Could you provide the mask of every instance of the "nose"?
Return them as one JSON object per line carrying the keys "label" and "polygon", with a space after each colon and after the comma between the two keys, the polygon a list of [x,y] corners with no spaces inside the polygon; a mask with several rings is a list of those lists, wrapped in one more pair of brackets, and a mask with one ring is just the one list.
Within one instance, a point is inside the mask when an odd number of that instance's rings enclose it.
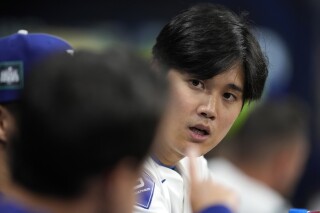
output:
{"label": "nose", "polygon": [[215,97],[210,96],[205,103],[202,104],[198,107],[197,112],[199,116],[213,120],[216,118],[217,114],[216,109],[217,105],[217,101]]}

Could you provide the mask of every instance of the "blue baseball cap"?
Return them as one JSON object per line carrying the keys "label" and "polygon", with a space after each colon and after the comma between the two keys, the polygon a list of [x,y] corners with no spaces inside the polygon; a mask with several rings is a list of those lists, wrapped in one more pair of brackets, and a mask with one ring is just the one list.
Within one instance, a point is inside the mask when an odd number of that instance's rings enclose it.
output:
{"label": "blue baseball cap", "polygon": [[29,72],[34,65],[54,54],[62,53],[65,52],[71,54],[73,53],[73,49],[70,44],[61,38],[49,34],[41,33],[29,33],[25,30],[21,30],[16,33],[5,37],[0,38],[0,103],[2,103],[19,100],[20,94],[24,87],[24,81]]}

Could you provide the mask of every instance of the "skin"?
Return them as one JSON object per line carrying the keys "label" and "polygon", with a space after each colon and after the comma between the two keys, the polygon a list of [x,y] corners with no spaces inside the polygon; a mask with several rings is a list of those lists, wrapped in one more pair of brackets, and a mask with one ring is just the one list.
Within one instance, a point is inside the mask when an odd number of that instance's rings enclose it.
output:
{"label": "skin", "polygon": [[[198,149],[201,156],[206,153],[216,146],[225,136],[229,130],[242,109],[243,101],[244,75],[243,67],[241,63],[237,63],[228,70],[207,80],[200,80],[195,78],[184,72],[174,69],[170,69],[167,76],[169,81],[170,89],[170,94],[169,101],[155,137],[155,145],[154,154],[162,163],[169,166],[173,166],[186,155],[187,149],[192,148]],[[196,129],[207,130],[204,132]]]}
{"label": "skin", "polygon": [[8,138],[13,134],[16,132],[16,121],[14,117],[4,106],[0,105],[0,192],[4,193],[8,190],[8,186],[10,181],[8,167],[7,156],[7,152]]}

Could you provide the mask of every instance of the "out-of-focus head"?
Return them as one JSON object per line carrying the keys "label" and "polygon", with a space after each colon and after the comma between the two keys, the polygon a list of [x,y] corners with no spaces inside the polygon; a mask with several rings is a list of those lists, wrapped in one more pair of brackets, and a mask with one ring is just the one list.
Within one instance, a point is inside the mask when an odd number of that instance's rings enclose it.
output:
{"label": "out-of-focus head", "polygon": [[[270,100],[257,105],[248,116],[241,127],[237,131],[234,136],[229,136],[242,142],[237,142],[229,147],[242,154],[243,158],[259,157],[262,160],[270,155],[274,149],[292,144],[296,140],[288,140],[288,138],[294,137],[299,139],[308,137],[308,112],[306,107],[300,100],[291,98],[285,98],[282,100]],[[303,140],[298,140],[302,143],[308,143]]]}
{"label": "out-of-focus head", "polygon": [[259,105],[249,114],[247,119],[234,135],[229,138],[221,148],[221,152],[227,152],[229,156],[234,159],[234,162],[245,165],[250,165],[254,168],[260,168],[267,171],[270,167],[271,175],[277,183],[273,187],[280,191],[283,195],[289,195],[303,171],[305,163],[307,159],[309,148],[309,122],[308,111],[306,106],[301,100],[293,98],[284,98],[281,100],[270,100]]}
{"label": "out-of-focus head", "polygon": [[20,96],[25,86],[25,79],[29,74],[33,66],[51,56],[54,54],[63,53],[72,53],[72,48],[70,44],[61,38],[53,35],[42,33],[29,33],[25,30],[20,30],[19,32],[0,38],[0,174],[1,172],[0,191],[3,185],[8,185],[4,182],[8,177],[6,170],[7,167],[5,158],[6,154],[6,144],[7,146],[9,136],[16,133],[16,122],[19,118],[20,104]]}
{"label": "out-of-focus head", "polygon": [[54,58],[38,66],[30,74],[26,84],[26,89],[21,103],[22,107],[19,137],[13,138],[10,155],[10,166],[14,181],[31,191],[46,196],[61,198],[76,198],[86,193],[91,183],[95,183],[94,179],[106,184],[97,188],[100,199],[105,207],[109,204],[119,205],[119,200],[115,200],[122,196],[123,201],[121,207],[133,208],[128,199],[133,197],[132,189],[135,184],[140,166],[149,149],[166,94],[166,89],[164,80],[151,71],[148,64],[129,50],[110,50],[103,54],[96,54],[88,52],[76,52],[73,57],[63,55]]}

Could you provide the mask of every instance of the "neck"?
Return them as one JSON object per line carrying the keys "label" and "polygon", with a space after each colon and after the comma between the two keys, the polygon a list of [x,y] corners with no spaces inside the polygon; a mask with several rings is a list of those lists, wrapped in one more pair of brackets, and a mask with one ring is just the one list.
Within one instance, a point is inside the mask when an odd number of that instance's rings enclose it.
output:
{"label": "neck", "polygon": [[6,157],[6,152],[5,148],[1,146],[1,143],[0,145],[0,192],[6,193],[5,192],[9,184],[9,178],[8,165]]}
{"label": "neck", "polygon": [[[153,150],[152,151],[152,156],[156,158],[163,166],[170,167],[175,167],[180,160],[185,157],[183,155],[177,154],[171,150],[170,149],[170,148],[163,146],[159,145],[161,146],[155,146]],[[156,143],[154,144],[158,144],[160,143]]]}
{"label": "neck", "polygon": [[170,166],[162,163],[158,158],[159,157],[157,157],[153,155],[150,157],[159,165],[166,167],[170,169],[175,169],[175,166]]}

